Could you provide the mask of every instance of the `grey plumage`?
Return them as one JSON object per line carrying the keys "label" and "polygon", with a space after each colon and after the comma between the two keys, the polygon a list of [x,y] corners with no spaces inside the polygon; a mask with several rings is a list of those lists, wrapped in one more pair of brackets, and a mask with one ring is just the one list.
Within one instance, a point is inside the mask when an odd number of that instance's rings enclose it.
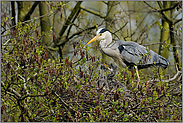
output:
{"label": "grey plumage", "polygon": [[150,50],[148,51],[145,47],[134,42],[128,41],[123,41],[119,40],[119,41],[114,42],[121,45],[118,48],[122,57],[121,57],[124,63],[131,68],[132,67],[135,65],[140,69],[146,68],[154,65],[158,65],[163,67],[164,68],[165,68],[170,64],[168,60],[154,52],[155,51]]}
{"label": "grey plumage", "polygon": [[88,44],[92,42],[97,39],[101,40],[100,43],[101,51],[105,54],[113,58],[116,63],[121,66],[125,67],[129,67],[130,70],[134,65],[137,66],[138,69],[141,69],[156,65],[163,66],[161,67],[165,68],[170,64],[168,60],[151,50],[148,51],[146,47],[143,46],[131,41],[113,40],[111,34],[108,29],[102,28],[97,31],[97,36],[94,37],[91,41],[86,44]]}
{"label": "grey plumage", "polygon": [[100,47],[102,52],[107,55],[113,58],[116,63],[120,66],[125,67],[129,67],[129,69],[132,69],[135,65],[136,72],[138,77],[137,86],[137,88],[140,80],[140,78],[138,73],[138,69],[148,68],[148,67],[156,65],[163,66],[161,67],[165,68],[170,64],[168,60],[151,50],[147,50],[147,48],[134,42],[130,41],[112,40],[112,36],[109,30],[105,29],[106,28],[102,28],[97,31],[97,35],[91,40],[86,44],[89,44],[98,39],[99,41],[100,39]]}

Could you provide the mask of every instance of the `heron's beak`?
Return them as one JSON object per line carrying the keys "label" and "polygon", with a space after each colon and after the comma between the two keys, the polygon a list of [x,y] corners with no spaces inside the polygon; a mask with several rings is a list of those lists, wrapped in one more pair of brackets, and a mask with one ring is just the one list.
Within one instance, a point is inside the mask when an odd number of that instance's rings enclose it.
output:
{"label": "heron's beak", "polygon": [[104,65],[108,68],[109,68],[107,64],[104,63]]}
{"label": "heron's beak", "polygon": [[91,43],[96,40],[99,36],[98,35],[96,36],[87,43],[87,45]]}

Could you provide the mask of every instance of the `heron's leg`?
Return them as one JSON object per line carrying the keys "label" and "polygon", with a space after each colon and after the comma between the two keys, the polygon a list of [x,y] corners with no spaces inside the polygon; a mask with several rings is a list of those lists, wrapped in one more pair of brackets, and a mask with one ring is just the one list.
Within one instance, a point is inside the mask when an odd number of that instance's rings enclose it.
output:
{"label": "heron's leg", "polygon": [[137,74],[138,80],[137,79],[137,84],[136,88],[138,88],[139,83],[140,79],[137,66],[135,66],[135,69]]}

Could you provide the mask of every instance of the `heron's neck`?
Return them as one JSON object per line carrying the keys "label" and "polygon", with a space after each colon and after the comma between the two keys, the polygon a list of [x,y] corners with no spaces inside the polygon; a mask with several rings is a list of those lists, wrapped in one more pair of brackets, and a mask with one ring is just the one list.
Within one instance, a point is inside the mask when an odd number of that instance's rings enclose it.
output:
{"label": "heron's neck", "polygon": [[101,40],[100,44],[101,48],[108,47],[110,43],[111,45],[112,41],[112,37],[111,34],[105,35],[105,38],[102,40]]}

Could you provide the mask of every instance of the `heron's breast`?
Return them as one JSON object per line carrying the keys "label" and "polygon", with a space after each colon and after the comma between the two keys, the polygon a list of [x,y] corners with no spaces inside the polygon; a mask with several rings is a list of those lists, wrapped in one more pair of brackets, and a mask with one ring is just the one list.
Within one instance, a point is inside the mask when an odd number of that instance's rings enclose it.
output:
{"label": "heron's breast", "polygon": [[118,58],[118,54],[120,54],[114,49],[106,47],[108,48],[106,48],[105,47],[101,48],[101,50],[102,52],[110,57],[114,57]]}
{"label": "heron's breast", "polygon": [[125,68],[128,66],[123,62],[122,58],[113,58],[114,60],[118,65],[119,66]]}
{"label": "heron's breast", "polygon": [[118,50],[110,48],[101,48],[101,51],[108,56],[114,59],[115,62],[120,66],[125,67],[123,68],[127,67],[125,63],[124,63],[122,59],[123,59],[121,55]]}

